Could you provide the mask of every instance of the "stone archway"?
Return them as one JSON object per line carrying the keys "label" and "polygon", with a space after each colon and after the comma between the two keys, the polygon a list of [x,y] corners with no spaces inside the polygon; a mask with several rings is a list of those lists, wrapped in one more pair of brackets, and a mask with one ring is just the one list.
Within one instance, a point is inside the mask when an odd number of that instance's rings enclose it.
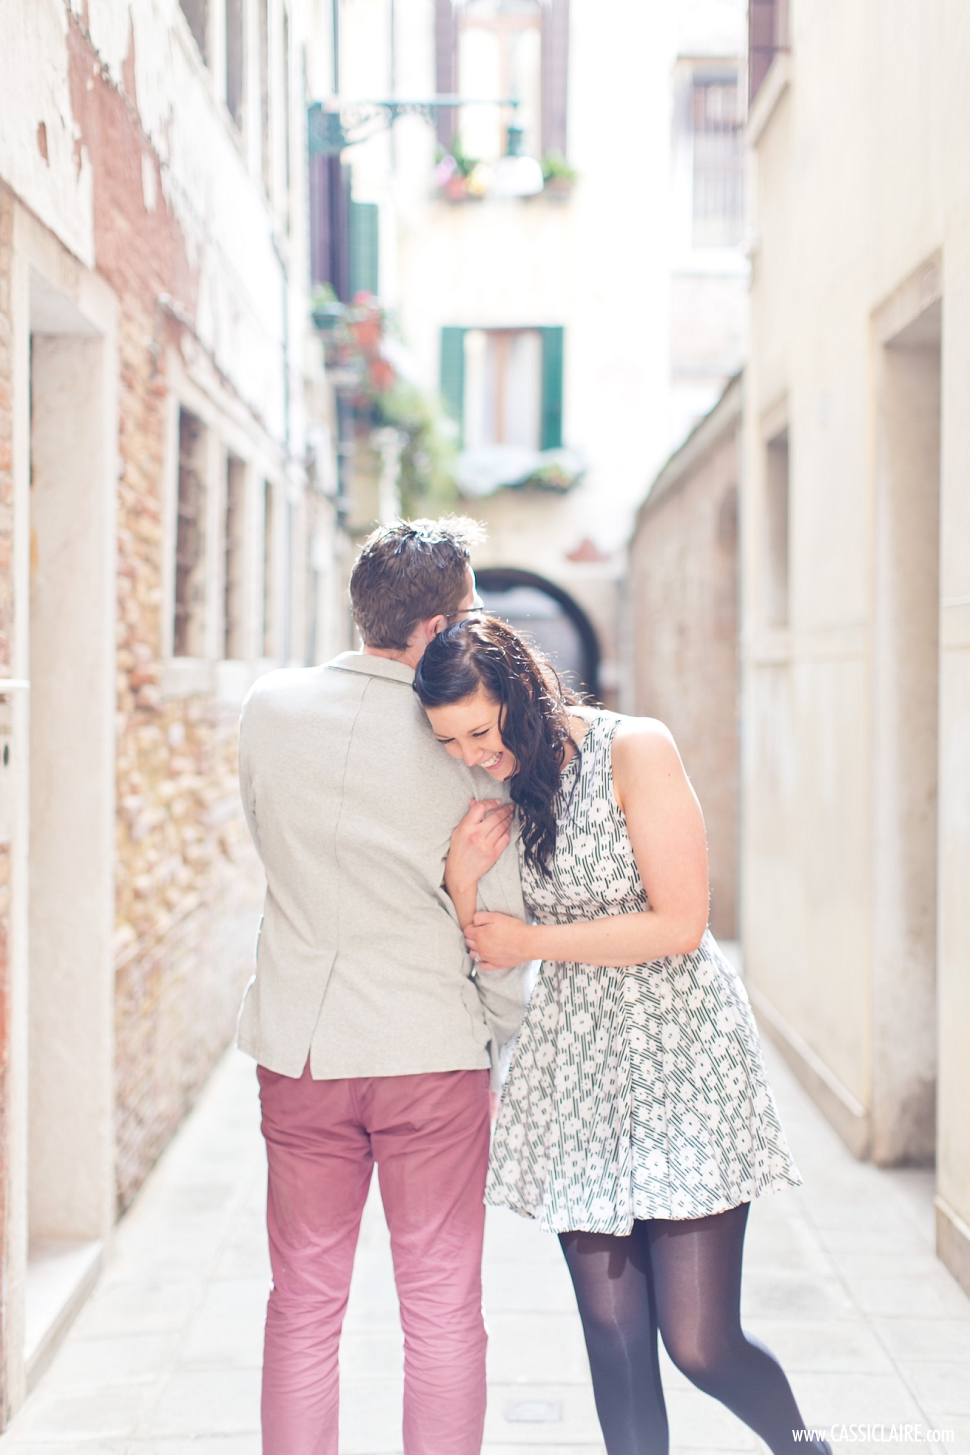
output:
{"label": "stone archway", "polygon": [[548,579],[530,571],[501,567],[480,569],[475,573],[479,591],[488,610],[532,638],[547,655],[569,685],[599,700],[599,643],[589,618],[568,592]]}

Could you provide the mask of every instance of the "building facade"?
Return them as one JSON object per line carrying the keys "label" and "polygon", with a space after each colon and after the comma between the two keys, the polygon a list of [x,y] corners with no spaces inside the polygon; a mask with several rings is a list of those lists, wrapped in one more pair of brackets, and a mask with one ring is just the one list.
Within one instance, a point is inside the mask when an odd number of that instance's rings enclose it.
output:
{"label": "building facade", "polygon": [[884,1165],[936,1163],[938,1251],[970,1291],[970,910],[970,422],[970,168],[967,87],[970,41],[964,9],[945,0],[894,0],[833,11],[819,0],[759,0],[751,5],[751,100],[747,132],[753,152],[753,254],[751,348],[745,387],[745,463],[742,499],[744,736],[742,873],[745,958],[752,999],[767,1027],[851,1149]]}
{"label": "building facade", "polygon": [[325,428],[308,434],[305,378],[321,368],[309,342],[304,73],[312,20],[301,0],[32,0],[0,14],[0,870],[0,1236],[2,1240],[2,1412],[15,1410],[93,1277],[118,1210],[128,1204],[228,1041],[251,962],[262,880],[239,809],[234,766],[237,709],[254,676],[272,664],[327,655],[334,626],[332,469]]}
{"label": "building facade", "polygon": [[[366,135],[367,101],[441,101],[426,117],[408,114],[343,153],[343,193],[358,236],[342,275],[365,276],[364,251],[373,258],[372,288],[397,319],[414,378],[426,391],[439,390],[454,442],[460,506],[485,522],[489,535],[476,560],[491,606],[532,631],[583,684],[615,704],[620,688],[619,628],[625,543],[647,483],[700,416],[710,408],[743,359],[748,265],[743,253],[744,0],[684,0],[676,6],[627,0],[612,10],[609,24],[589,0],[346,0],[336,8],[339,62],[325,105],[339,111],[351,138]],[[331,182],[328,218],[339,212],[338,182]]]}

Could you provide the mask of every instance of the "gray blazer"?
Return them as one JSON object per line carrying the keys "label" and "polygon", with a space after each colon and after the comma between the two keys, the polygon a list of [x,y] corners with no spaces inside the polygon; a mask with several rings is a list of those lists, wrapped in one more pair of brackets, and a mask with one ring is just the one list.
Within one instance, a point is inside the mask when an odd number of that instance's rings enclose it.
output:
{"label": "gray blazer", "polygon": [[[529,967],[476,975],[442,879],[451,833],[473,798],[501,797],[501,789],[485,774],[451,758],[436,741],[412,689],[413,670],[391,659],[347,652],[321,668],[274,671],[255,683],[242,709],[239,758],[242,799],[252,835],[266,870],[267,889],[254,973],[239,1013],[238,1045],[267,1069],[299,1078],[309,1058],[314,1079],[385,1076],[489,1067],[516,1033],[524,1013]],[[481,882],[482,907],[524,916],[515,844]]]}

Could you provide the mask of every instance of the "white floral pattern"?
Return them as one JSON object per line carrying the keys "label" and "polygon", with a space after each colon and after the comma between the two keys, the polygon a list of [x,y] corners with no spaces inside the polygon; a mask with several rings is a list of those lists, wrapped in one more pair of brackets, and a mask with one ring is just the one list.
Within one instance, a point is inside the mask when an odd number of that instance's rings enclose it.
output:
{"label": "white floral pattern", "polygon": [[[689,1219],[723,1211],[767,1192],[800,1184],[774,1105],[751,1010],[742,982],[708,931],[697,952],[624,969],[544,961],[505,1086],[493,1144],[486,1200],[538,1219],[551,1232],[579,1230],[626,1235],[637,1218]],[[604,711],[593,716],[580,753],[565,769],[557,802],[558,840],[549,879],[522,864],[523,893],[529,909],[541,923],[565,923],[648,908],[624,818],[613,793],[611,747],[620,718]]]}

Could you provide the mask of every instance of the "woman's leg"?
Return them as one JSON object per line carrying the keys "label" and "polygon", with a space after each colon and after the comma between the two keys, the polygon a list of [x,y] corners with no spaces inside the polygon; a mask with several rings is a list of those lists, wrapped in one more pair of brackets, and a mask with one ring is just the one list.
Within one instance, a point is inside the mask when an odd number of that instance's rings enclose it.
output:
{"label": "woman's leg", "polygon": [[595,1399],[608,1455],[668,1455],[668,1427],[658,1365],[657,1326],[645,1224],[638,1223],[629,1237],[573,1232],[559,1235],[576,1294],[589,1356]]}
{"label": "woman's leg", "polygon": [[722,1402],[766,1442],[773,1454],[824,1447],[796,1441],[794,1433],[805,1428],[787,1378],[773,1354],[741,1329],[740,1315],[742,1251],[749,1204],[744,1204],[723,1213],[686,1221],[655,1220],[643,1225],[647,1229],[659,1328],[671,1360],[698,1387]]}

